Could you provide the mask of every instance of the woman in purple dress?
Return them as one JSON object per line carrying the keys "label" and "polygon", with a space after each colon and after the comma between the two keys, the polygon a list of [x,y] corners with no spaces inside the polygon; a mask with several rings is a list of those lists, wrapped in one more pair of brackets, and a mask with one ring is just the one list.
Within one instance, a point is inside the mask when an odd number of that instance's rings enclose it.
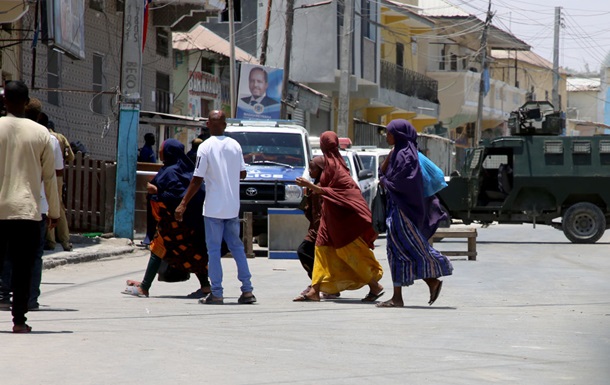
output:
{"label": "woman in purple dress", "polygon": [[377,304],[378,307],[403,307],[402,287],[412,285],[415,280],[422,279],[428,285],[430,292],[429,306],[433,304],[440,294],[442,283],[438,278],[452,274],[453,268],[448,258],[430,246],[428,240],[434,233],[445,215],[440,208],[439,200],[434,196],[425,198],[422,175],[419,164],[417,144],[417,132],[407,120],[398,119],[391,122],[387,127],[387,141],[389,145],[394,145],[394,149],[381,167],[380,181],[387,192],[387,254],[394,287],[393,296],[390,300]]}

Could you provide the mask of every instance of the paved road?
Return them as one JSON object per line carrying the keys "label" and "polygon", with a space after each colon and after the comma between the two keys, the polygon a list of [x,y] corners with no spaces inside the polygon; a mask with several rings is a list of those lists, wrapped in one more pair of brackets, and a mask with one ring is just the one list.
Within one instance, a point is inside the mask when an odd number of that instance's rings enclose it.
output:
{"label": "paved road", "polygon": [[[610,290],[610,232],[596,245],[573,245],[559,231],[542,226],[534,230],[525,226],[494,226],[479,230],[478,261],[455,260],[453,276],[447,277],[441,297],[433,307],[427,306],[427,288],[421,281],[405,291],[406,308],[382,310],[360,302],[367,289],[345,293],[344,299],[317,303],[292,303],[291,298],[307,285],[306,276],[296,260],[250,259],[258,305],[237,305],[238,289],[233,261],[224,259],[227,303],[222,306],[201,305],[183,296],[197,288],[196,279],[176,284],[154,282],[149,299],[120,295],[126,278],[140,279],[148,259],[144,251],[87,263],[62,266],[44,271],[40,312],[29,313],[34,332],[29,335],[12,335],[9,312],[0,312],[0,383],[4,385],[23,384],[366,384],[608,384],[610,376],[610,301],[606,295]],[[383,239],[375,251],[383,266],[387,267]],[[442,242],[437,248],[462,248],[465,244]],[[387,273],[382,282],[389,290],[392,280]]]}

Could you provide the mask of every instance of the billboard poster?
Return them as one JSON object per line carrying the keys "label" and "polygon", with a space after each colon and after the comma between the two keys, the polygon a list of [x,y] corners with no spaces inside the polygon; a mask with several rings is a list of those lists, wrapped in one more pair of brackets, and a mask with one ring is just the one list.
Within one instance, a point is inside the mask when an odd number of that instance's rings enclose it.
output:
{"label": "billboard poster", "polygon": [[84,42],[85,38],[84,31],[84,0],[53,0],[53,22],[48,24],[52,29],[49,38],[53,38],[53,45],[64,52],[71,57],[77,59],[85,59],[85,53]]}
{"label": "billboard poster", "polygon": [[242,62],[240,72],[240,80],[238,88],[238,94],[236,118],[240,119],[255,120],[280,119],[282,85],[283,77],[283,69],[269,67],[243,63]]}

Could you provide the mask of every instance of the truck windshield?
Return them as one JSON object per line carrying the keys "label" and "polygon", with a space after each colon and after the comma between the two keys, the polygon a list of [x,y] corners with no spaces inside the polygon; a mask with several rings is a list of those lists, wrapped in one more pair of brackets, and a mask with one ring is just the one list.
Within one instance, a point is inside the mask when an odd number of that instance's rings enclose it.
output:
{"label": "truck windshield", "polygon": [[226,135],[233,138],[238,141],[242,148],[245,164],[269,165],[281,165],[291,167],[305,167],[305,154],[303,140],[301,134],[268,132],[237,132],[225,132]]}

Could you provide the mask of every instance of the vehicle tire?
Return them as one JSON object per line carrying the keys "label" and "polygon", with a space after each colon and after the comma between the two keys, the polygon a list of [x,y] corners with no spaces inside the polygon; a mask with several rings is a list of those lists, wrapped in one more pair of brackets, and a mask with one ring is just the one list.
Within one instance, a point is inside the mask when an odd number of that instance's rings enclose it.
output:
{"label": "vehicle tire", "polygon": [[594,243],[602,237],[605,231],[606,225],[606,220],[604,215],[599,207],[591,203],[586,202],[582,202],[573,205],[566,211],[562,218],[562,226],[565,236],[573,243]]}
{"label": "vehicle tire", "polygon": [[261,247],[268,247],[268,233],[260,233],[257,237],[257,244]]}

